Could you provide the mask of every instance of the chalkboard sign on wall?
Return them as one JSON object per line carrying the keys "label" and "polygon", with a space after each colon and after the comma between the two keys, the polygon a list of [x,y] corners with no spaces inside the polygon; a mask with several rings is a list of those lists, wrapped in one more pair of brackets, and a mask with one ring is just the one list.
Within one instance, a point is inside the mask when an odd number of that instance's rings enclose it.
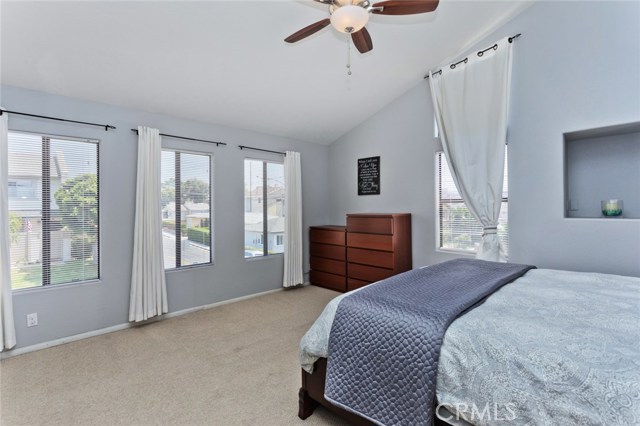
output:
{"label": "chalkboard sign on wall", "polygon": [[380,156],[375,157],[371,157],[358,159],[358,195],[380,195]]}

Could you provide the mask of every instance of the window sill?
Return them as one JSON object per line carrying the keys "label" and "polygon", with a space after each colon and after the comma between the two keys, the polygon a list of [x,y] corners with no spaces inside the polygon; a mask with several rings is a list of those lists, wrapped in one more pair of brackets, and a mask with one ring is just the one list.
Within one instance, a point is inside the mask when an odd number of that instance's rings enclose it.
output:
{"label": "window sill", "polygon": [[471,257],[475,257],[477,253],[476,251],[465,250],[459,249],[450,249],[436,248],[436,252],[448,254],[463,255]]}
{"label": "window sill", "polygon": [[208,263],[182,266],[178,268],[173,268],[165,269],[165,273],[173,273],[188,270],[190,270],[202,268],[211,267],[215,265],[214,262],[212,262]]}
{"label": "window sill", "polygon": [[12,293],[15,295],[26,294],[33,292],[46,291],[53,289],[61,289],[73,287],[78,286],[86,286],[98,284],[102,283],[102,279],[98,278],[98,279],[66,283],[55,284],[51,284],[46,286],[41,285],[32,287],[17,289],[12,289]]}
{"label": "window sill", "polygon": [[250,262],[264,260],[275,258],[283,257],[283,253],[277,253],[275,254],[271,254],[266,256],[262,256],[246,257],[244,259],[245,261]]}

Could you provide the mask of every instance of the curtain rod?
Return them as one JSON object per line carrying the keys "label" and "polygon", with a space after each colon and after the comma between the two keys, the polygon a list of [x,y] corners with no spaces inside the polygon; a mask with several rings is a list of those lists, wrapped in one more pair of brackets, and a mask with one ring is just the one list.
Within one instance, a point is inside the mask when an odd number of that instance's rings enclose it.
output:
{"label": "curtain rod", "polygon": [[282,152],[278,151],[264,149],[258,148],[249,147],[249,146],[238,145],[238,146],[241,150],[246,149],[259,151],[273,153],[282,155],[286,156],[286,152]]}
{"label": "curtain rod", "polygon": [[[478,57],[482,57],[484,53],[492,49],[495,50],[498,48],[497,44],[495,44],[487,48],[477,52]],[[457,65],[468,62],[468,57],[465,57],[465,58],[457,62],[450,65],[450,69],[455,69]],[[511,43],[517,38],[521,36],[521,32],[517,34],[508,38],[508,42]],[[440,74],[442,73],[442,69],[432,73],[433,74]],[[429,74],[425,75],[423,79],[429,79]]]}
{"label": "curtain rod", "polygon": [[93,126],[102,127],[107,131],[110,129],[116,130],[116,126],[86,122],[73,120],[65,119],[54,117],[38,115],[8,110],[0,109],[0,116],[5,113],[20,115],[51,120],[80,124]]}
{"label": "curtain rod", "polygon": [[[174,138],[192,141],[211,143],[216,144],[216,146],[223,145],[227,145],[227,143],[214,141],[199,139],[187,137],[173,135],[161,133],[159,135],[161,136]],[[138,134],[138,130],[136,129],[131,129],[131,131],[137,134]]]}

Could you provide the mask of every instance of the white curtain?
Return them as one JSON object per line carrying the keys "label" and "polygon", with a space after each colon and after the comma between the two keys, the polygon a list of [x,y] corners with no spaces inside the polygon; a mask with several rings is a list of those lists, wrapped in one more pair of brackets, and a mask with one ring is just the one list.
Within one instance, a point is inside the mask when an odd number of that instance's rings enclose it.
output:
{"label": "white curtain", "polygon": [[284,268],[283,287],[289,287],[304,284],[303,269],[302,225],[302,198],[300,153],[292,151],[286,151],[284,163],[285,185],[285,216],[284,249]]}
{"label": "white curtain", "polygon": [[130,300],[129,321],[142,321],[154,316],[168,312],[167,294],[164,267],[162,240],[161,198],[161,140],[158,129],[138,126],[138,147],[134,245]]}
{"label": "white curtain", "polygon": [[455,185],[470,211],[483,226],[483,236],[477,255],[478,259],[497,261],[504,261],[505,257],[497,233],[497,228],[501,205],[504,174],[504,158],[507,130],[508,108],[511,74],[511,44],[507,38],[496,42],[497,48],[486,51],[480,56],[475,52],[469,55],[467,63],[460,64],[453,69],[447,66],[439,75],[429,74],[432,99],[440,137]]}
{"label": "white curtain", "polygon": [[0,234],[4,236],[0,240],[0,343],[0,351],[12,348],[16,343],[16,339],[12,300],[11,276],[10,269],[9,209],[8,198],[8,114],[4,112],[0,118]]}

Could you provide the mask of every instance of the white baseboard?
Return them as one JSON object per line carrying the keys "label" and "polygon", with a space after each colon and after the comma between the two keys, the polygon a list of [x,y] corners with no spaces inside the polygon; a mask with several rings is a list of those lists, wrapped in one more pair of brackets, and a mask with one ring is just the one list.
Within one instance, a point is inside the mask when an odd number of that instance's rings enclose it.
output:
{"label": "white baseboard", "polygon": [[105,334],[159,321],[191,313],[245,300],[277,292],[284,290],[284,288],[279,288],[262,292],[239,297],[209,304],[185,309],[168,313],[148,320],[143,322],[131,323],[126,323],[65,337],[37,344],[0,352],[0,360],[44,349],[69,343],[80,340]]}

